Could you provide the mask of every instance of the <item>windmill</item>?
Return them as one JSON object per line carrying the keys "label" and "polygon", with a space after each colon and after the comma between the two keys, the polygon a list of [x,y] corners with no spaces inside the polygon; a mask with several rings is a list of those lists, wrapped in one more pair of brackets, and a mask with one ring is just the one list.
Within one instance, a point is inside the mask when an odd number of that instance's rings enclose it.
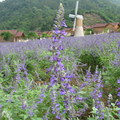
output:
{"label": "windmill", "polygon": [[74,22],[73,27],[74,35],[75,37],[84,36],[83,25],[83,16],[82,15],[78,15],[77,13],[78,11],[79,1],[76,1],[75,14],[76,15],[70,14],[69,13],[69,17],[74,18]]}

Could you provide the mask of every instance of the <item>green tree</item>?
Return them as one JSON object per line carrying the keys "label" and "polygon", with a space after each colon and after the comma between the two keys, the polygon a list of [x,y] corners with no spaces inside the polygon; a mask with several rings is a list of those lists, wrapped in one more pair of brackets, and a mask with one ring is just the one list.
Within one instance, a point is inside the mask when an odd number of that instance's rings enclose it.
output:
{"label": "green tree", "polygon": [[86,35],[89,35],[94,33],[93,29],[86,29],[85,32]]}
{"label": "green tree", "polygon": [[13,34],[9,32],[2,32],[0,36],[2,36],[3,39],[7,41],[11,39],[13,36]]}
{"label": "green tree", "polygon": [[[75,0],[5,0],[4,2],[0,2],[0,29],[7,29],[5,30],[14,29],[19,29],[25,32],[38,30],[43,31],[48,31],[52,29],[53,29],[53,20],[55,17],[56,10],[60,2],[62,2],[65,8],[66,13],[65,14],[66,24],[67,22],[68,27],[72,27],[73,23],[73,21],[69,17],[69,13],[74,13],[75,4],[76,4]],[[80,14],[84,15],[87,11],[92,13],[96,13],[98,15],[106,22],[119,22],[120,18],[120,15],[118,14],[120,10],[120,6],[118,6],[110,2],[114,0],[79,0],[80,2],[78,12],[78,14]],[[86,24],[88,20],[87,21],[86,18],[84,23],[87,25],[91,25],[90,24]],[[94,22],[95,25],[98,22]],[[115,0],[118,1],[120,0]]]}
{"label": "green tree", "polygon": [[27,38],[30,39],[35,39],[39,37],[37,33],[33,32],[29,32],[27,35]]}

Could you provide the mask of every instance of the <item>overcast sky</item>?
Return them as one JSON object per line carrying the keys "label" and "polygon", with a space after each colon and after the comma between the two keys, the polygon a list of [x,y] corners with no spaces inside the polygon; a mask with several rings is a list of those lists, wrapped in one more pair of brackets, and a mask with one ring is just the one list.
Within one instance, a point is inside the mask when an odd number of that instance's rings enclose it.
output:
{"label": "overcast sky", "polygon": [[0,2],[4,1],[5,0],[0,0]]}

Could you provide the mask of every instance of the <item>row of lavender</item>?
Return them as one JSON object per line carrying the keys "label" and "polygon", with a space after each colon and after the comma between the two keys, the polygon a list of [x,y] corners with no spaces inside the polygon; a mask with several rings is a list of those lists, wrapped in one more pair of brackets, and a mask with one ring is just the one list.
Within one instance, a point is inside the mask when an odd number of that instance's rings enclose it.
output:
{"label": "row of lavender", "polygon": [[[90,35],[83,37],[66,37],[64,40],[63,45],[65,48],[69,48],[70,47],[74,49],[74,48],[81,49],[88,48],[96,46],[100,48],[101,48],[104,43],[108,44],[109,43],[113,41],[120,41],[120,33],[110,33],[108,34],[94,35]],[[36,40],[27,42],[23,42],[7,43],[0,43],[0,55],[3,55],[11,53],[22,53],[22,54],[27,50],[35,50],[36,52],[39,51],[39,52],[41,51],[48,50],[51,44],[52,44],[52,40],[50,39],[47,39],[43,40]]]}

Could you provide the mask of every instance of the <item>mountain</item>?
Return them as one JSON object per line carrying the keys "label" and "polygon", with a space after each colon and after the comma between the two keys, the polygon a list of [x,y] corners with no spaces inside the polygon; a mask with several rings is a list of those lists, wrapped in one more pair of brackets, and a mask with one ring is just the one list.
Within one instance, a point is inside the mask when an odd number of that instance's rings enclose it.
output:
{"label": "mountain", "polygon": [[[52,29],[54,19],[60,2],[62,2],[64,6],[65,10],[65,18],[67,22],[68,27],[72,27],[73,21],[74,20],[68,17],[69,13],[70,13],[74,14],[75,4],[76,4],[76,0],[5,0],[4,2],[0,2],[0,29],[16,29],[24,31],[35,30],[39,30],[43,31]],[[84,23],[87,25],[94,24],[100,22],[119,22],[120,18],[120,13],[119,15],[120,7],[118,6],[117,6],[111,2],[109,2],[113,0],[79,0],[80,2],[79,7],[78,14],[83,14],[85,18],[85,19]],[[94,19],[94,23],[93,20]]]}
{"label": "mountain", "polygon": [[120,0],[111,0],[109,1],[118,6],[120,6]]}

